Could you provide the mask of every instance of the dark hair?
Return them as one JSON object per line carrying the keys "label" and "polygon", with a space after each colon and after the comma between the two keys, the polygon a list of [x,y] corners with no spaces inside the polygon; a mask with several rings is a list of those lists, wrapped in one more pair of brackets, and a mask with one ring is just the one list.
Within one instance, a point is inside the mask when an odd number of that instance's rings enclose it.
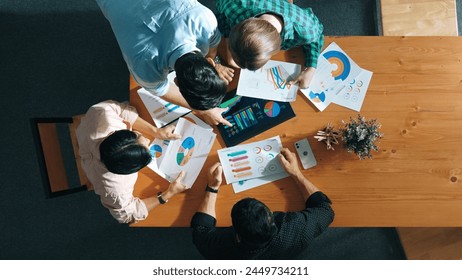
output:
{"label": "dark hair", "polygon": [[274,218],[272,213],[266,205],[259,201],[253,198],[244,198],[234,205],[231,212],[232,224],[236,232],[242,241],[249,244],[257,245],[267,243],[273,236],[276,233],[277,229],[274,223]]}
{"label": "dark hair", "polygon": [[201,110],[206,110],[217,107],[220,104],[226,93],[227,86],[224,80],[221,79],[213,66],[199,53],[192,52],[179,57],[175,63],[175,68],[178,87],[181,93],[192,109]]}
{"label": "dark hair", "polygon": [[280,50],[282,40],[280,35],[276,28],[271,24],[264,20],[256,18],[250,18],[241,22],[232,28],[230,33],[228,42],[230,51],[233,59],[241,68],[252,70],[256,70],[260,68],[276,53]]}
{"label": "dark hair", "polygon": [[110,135],[102,141],[99,148],[100,152],[100,158],[103,163],[110,172],[118,174],[133,174],[149,164],[152,158],[146,147],[138,143],[137,136],[134,132],[127,130],[119,130]]}

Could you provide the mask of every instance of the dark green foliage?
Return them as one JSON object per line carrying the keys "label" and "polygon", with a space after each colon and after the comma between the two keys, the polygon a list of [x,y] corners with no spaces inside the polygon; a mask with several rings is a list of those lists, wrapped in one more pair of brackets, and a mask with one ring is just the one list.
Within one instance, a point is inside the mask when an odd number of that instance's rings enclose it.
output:
{"label": "dark green foliage", "polygon": [[373,143],[377,140],[383,138],[383,133],[379,132],[381,125],[376,119],[367,120],[362,116],[359,113],[357,119],[350,117],[350,124],[342,120],[344,127],[340,130],[344,144],[348,152],[353,152],[358,155],[359,159],[372,158],[371,150],[378,151],[378,147]]}

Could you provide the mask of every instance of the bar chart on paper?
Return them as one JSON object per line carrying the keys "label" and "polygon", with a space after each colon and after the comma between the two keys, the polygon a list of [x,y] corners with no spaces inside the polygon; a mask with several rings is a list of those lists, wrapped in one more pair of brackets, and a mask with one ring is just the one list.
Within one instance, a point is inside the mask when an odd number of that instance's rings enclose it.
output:
{"label": "bar chart on paper", "polygon": [[218,150],[218,154],[221,162],[226,180],[228,184],[240,181],[267,176],[273,174],[284,172],[279,162],[276,157],[281,148],[280,138],[276,137],[261,141],[243,145],[239,145],[234,147]]}
{"label": "bar chart on paper", "polygon": [[249,157],[246,150],[241,150],[239,151],[238,151],[227,154],[230,164],[232,168],[231,170],[233,174],[233,178],[234,177],[239,179],[251,176],[253,174],[250,170],[253,168],[250,166]]}

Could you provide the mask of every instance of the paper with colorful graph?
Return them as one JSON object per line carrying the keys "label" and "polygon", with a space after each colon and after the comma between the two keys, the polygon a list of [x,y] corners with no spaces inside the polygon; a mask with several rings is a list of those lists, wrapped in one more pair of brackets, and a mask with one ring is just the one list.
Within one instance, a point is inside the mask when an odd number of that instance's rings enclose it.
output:
{"label": "paper with colorful graph", "polygon": [[223,170],[223,171],[227,184],[250,179],[262,177],[285,172],[280,163],[277,157],[282,147],[279,136],[261,141],[243,145],[239,145],[229,148],[222,149],[217,151]]}
{"label": "paper with colorful graph", "polygon": [[[191,111],[190,109],[168,102],[159,97],[155,96],[144,88],[140,88],[137,92],[157,127],[162,127],[166,125]],[[176,76],[176,72],[172,72],[168,76],[169,83],[173,83]]]}
{"label": "paper with colorful graph", "polygon": [[[288,172],[283,172],[269,175],[252,179],[242,180],[232,183],[233,189],[235,193],[237,193],[251,189],[278,180],[289,176]],[[276,136],[269,139],[275,139],[282,147],[282,143],[280,141],[280,136]]]}
{"label": "paper with colorful graph", "polygon": [[307,89],[301,89],[301,92],[322,112],[331,102],[354,110],[359,111],[361,107],[369,84],[372,76],[372,72],[363,69],[358,66],[337,44],[333,42],[320,54],[316,71],[312,81]]}
{"label": "paper with colorful graph", "polygon": [[175,129],[175,133],[182,135],[181,139],[168,141],[155,139],[149,148],[152,156],[152,160],[148,167],[170,182],[174,180],[182,170],[186,172],[183,182],[188,188],[192,187],[206,160],[217,135],[210,130],[202,127],[184,118],[180,118],[177,123]]}
{"label": "paper with colorful graph", "polygon": [[285,102],[290,102],[295,100],[298,89],[298,85],[290,85],[288,82],[296,78],[299,74],[301,70],[301,66],[297,64],[279,61],[269,60],[263,67],[255,71],[251,71],[246,69],[241,69],[236,94],[242,96]]}

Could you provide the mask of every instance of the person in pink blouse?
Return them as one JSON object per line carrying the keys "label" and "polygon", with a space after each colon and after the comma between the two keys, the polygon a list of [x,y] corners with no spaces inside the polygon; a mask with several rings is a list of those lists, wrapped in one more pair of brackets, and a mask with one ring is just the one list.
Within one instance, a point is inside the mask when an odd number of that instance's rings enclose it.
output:
{"label": "person in pink blouse", "polygon": [[171,125],[163,128],[156,128],[138,116],[135,108],[127,104],[109,100],[92,106],[82,119],[76,132],[82,167],[88,178],[93,185],[95,193],[99,195],[102,203],[119,223],[131,223],[146,219],[150,210],[164,203],[187,188],[181,183],[184,176],[183,172],[171,183],[166,191],[155,196],[142,199],[133,196],[134,185],[137,179],[139,170],[148,165],[152,158],[148,147],[151,141],[145,136],[168,140],[181,138],[181,136],[173,133],[175,127]]}

